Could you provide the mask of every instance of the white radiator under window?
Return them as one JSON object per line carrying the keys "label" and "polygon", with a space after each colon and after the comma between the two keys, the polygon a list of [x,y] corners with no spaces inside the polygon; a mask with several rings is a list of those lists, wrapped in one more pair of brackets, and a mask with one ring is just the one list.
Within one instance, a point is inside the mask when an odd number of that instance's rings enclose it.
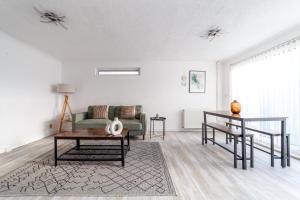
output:
{"label": "white radiator under window", "polygon": [[183,128],[190,129],[197,129],[201,128],[203,120],[203,109],[184,109],[183,112]]}

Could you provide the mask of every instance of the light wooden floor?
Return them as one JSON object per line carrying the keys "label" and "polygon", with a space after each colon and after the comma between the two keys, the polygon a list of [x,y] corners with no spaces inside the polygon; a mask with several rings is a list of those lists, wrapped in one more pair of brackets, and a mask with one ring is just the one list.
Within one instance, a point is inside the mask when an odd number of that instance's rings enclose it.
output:
{"label": "light wooden floor", "polygon": [[[164,142],[157,138],[153,140],[160,141],[175,188],[177,193],[177,197],[125,197],[107,198],[83,197],[79,198],[73,197],[55,197],[51,199],[99,199],[127,200],[131,199],[148,200],[160,199],[167,200],[176,199],[223,200],[295,200],[300,199],[300,161],[292,160],[292,165],[290,168],[282,169],[278,159],[275,168],[270,167],[269,156],[265,154],[255,151],[255,169],[242,170],[240,164],[238,169],[233,169],[233,164],[232,155],[218,147],[211,144],[204,146],[201,145],[201,135],[198,133],[176,132],[168,132]],[[53,148],[53,141],[51,137],[48,137],[5,154],[0,155],[0,176],[21,165],[26,161],[46,152]],[[21,199],[49,199],[45,197],[27,197]],[[11,200],[16,198],[6,198]]]}

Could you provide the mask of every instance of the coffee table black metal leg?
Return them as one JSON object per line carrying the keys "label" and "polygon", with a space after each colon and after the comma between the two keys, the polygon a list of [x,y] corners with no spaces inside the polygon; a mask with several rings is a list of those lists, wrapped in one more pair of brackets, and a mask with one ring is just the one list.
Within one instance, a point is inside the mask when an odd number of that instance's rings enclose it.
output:
{"label": "coffee table black metal leg", "polygon": [[121,154],[122,166],[125,166],[125,161],[124,148],[124,139],[122,136],[121,141]]}
{"label": "coffee table black metal leg", "polygon": [[78,138],[76,141],[76,149],[79,150],[80,150],[80,140]]}
{"label": "coffee table black metal leg", "polygon": [[127,150],[130,151],[130,136],[128,131],[127,140]]}
{"label": "coffee table black metal leg", "polygon": [[57,140],[58,139],[54,138],[54,165],[57,166]]}

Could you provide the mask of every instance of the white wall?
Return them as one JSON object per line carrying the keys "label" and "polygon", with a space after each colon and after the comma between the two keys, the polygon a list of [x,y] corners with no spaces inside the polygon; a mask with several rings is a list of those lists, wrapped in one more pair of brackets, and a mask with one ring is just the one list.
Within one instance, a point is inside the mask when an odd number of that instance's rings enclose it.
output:
{"label": "white wall", "polygon": [[56,122],[52,120],[57,116],[58,98],[52,91],[51,86],[60,82],[60,77],[61,63],[57,60],[19,41],[0,31],[0,89],[1,93],[0,100],[0,119],[1,129],[0,152],[8,151],[14,148],[39,139],[44,137],[50,133],[49,124]]}
{"label": "white wall", "polygon": [[[181,110],[185,108],[199,108],[213,110],[216,108],[216,66],[214,62],[198,62],[200,61],[190,62],[161,61],[153,62],[148,61],[140,62],[87,62],[77,63],[67,62],[63,63],[62,78],[63,82],[74,84],[78,91],[71,97],[71,106],[74,111],[85,111],[88,105],[100,104],[121,105],[131,105],[140,104],[144,106],[144,110],[147,114],[148,118],[158,113],[167,117],[166,130],[181,130],[182,124],[182,117]],[[188,71],[191,70],[203,70],[207,71],[206,93],[203,94],[199,93],[196,94],[188,92],[188,80],[186,87],[181,85],[181,77],[184,73],[188,79]],[[103,77],[95,76],[95,67],[141,67],[141,76],[111,76]]]}

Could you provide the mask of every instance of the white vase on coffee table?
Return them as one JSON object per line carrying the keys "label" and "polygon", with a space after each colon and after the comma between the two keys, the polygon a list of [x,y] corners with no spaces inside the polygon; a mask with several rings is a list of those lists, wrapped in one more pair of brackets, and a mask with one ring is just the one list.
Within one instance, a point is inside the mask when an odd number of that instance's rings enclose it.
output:
{"label": "white vase on coffee table", "polygon": [[115,135],[121,134],[121,133],[123,129],[123,125],[121,121],[118,121],[120,120],[116,117],[115,119],[114,117],[114,121],[108,120],[106,124],[105,131],[110,134]]}

